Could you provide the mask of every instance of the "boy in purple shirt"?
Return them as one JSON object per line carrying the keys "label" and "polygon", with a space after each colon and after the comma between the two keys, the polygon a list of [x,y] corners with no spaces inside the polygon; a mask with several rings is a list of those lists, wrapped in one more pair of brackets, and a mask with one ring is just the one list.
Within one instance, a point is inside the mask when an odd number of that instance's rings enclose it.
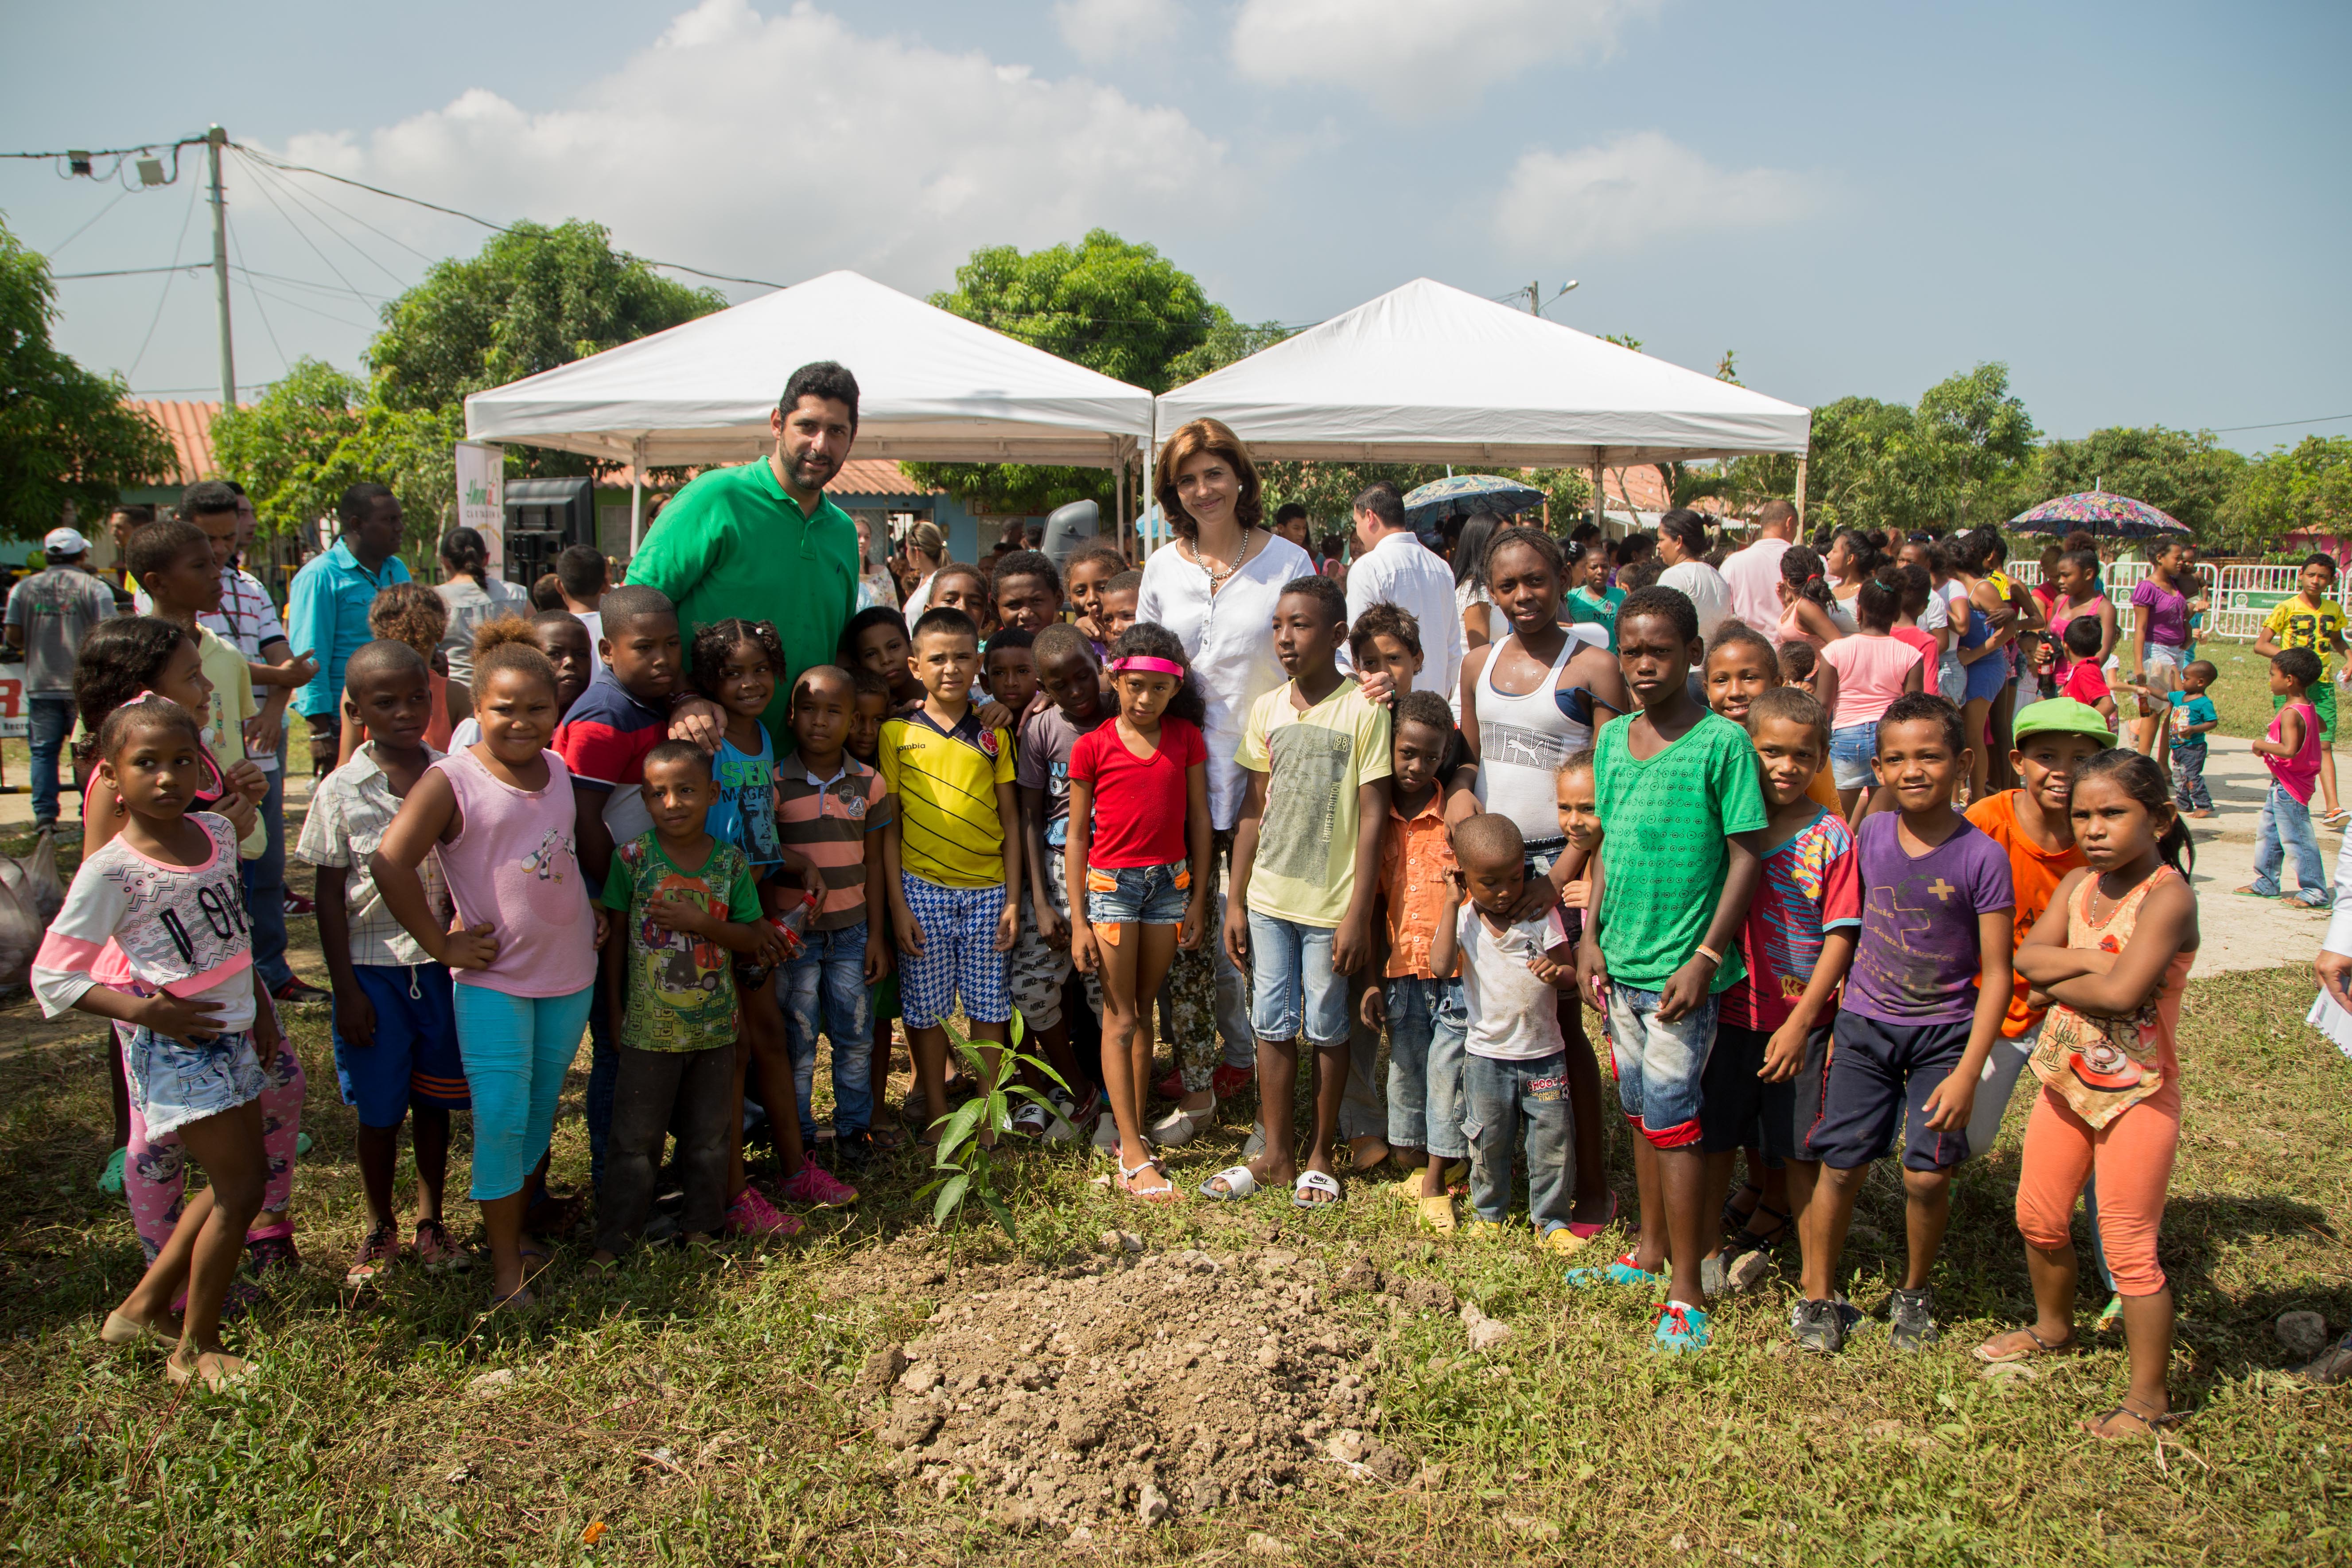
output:
{"label": "boy in purple shirt", "polygon": [[1903,1128],[1908,1255],[1903,1283],[1890,1301],[1890,1341],[1898,1350],[1918,1350],[1937,1339],[1927,1278],[1948,1222],[1951,1172],[1969,1153],[1966,1136],[1975,1087],[2011,1000],[2013,893],[2010,863],[2000,845],[1952,808],[1951,795],[1971,763],[1957,710],[1934,694],[1915,693],[1897,699],[1877,723],[1874,767],[1878,784],[1895,792],[1900,810],[1865,817],[1856,837],[1864,894],[1863,922],[1836,1026],[1821,1108],[1802,1154],[1825,1167],[1800,1225],[1804,1295],[1794,1318],[1799,1343],[1825,1352],[1840,1350],[1854,1316],[1833,1288],[1844,1238],[1869,1167]]}

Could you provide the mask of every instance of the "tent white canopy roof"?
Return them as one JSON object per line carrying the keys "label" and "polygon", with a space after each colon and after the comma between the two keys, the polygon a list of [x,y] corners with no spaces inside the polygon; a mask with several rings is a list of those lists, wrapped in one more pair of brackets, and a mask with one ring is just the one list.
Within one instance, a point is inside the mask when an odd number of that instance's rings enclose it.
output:
{"label": "tent white canopy roof", "polygon": [[1159,441],[1192,418],[1213,416],[1233,427],[1257,458],[1433,462],[1517,467],[1586,467],[1807,450],[1811,411],[1682,368],[1423,278],[1158,398],[1156,418]]}
{"label": "tent white canopy roof", "polygon": [[856,457],[939,461],[1005,461],[1110,467],[1150,435],[1151,395],[845,270],[832,272],[648,337],[465,399],[468,439],[548,447],[642,466],[710,465],[747,461],[772,448],[769,419],[790,372],[810,361],[838,360],[857,377],[862,396]]}

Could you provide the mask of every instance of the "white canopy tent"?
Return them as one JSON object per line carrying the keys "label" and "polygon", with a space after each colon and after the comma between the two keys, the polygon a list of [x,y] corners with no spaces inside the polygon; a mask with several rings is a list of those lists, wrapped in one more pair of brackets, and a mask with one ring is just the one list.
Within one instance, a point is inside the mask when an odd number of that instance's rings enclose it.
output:
{"label": "white canopy tent", "polygon": [[1423,278],[1156,399],[1156,442],[1195,417],[1215,417],[1232,427],[1258,459],[1446,463],[1491,468],[1576,467],[1594,471],[1612,466],[1807,450],[1811,412]]}
{"label": "white canopy tent", "polygon": [[468,440],[545,446],[631,465],[638,477],[632,524],[633,548],[640,530],[644,468],[748,462],[773,447],[768,421],[791,371],[810,361],[838,360],[858,378],[862,401],[856,455],[876,458],[1125,467],[1150,436],[1151,395],[845,270],[832,272],[670,330],[465,399]]}

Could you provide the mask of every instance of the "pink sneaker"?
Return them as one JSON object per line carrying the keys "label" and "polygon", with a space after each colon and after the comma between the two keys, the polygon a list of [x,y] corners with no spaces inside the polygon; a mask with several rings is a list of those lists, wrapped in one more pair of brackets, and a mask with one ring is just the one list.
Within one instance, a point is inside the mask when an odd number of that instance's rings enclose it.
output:
{"label": "pink sneaker", "polygon": [[799,1171],[777,1184],[776,1193],[786,1202],[826,1208],[845,1206],[857,1201],[857,1190],[840,1180],[814,1161],[804,1161]]}
{"label": "pink sneaker", "polygon": [[804,1228],[804,1222],[797,1216],[781,1213],[752,1185],[748,1184],[726,1212],[727,1233],[735,1236],[795,1236]]}

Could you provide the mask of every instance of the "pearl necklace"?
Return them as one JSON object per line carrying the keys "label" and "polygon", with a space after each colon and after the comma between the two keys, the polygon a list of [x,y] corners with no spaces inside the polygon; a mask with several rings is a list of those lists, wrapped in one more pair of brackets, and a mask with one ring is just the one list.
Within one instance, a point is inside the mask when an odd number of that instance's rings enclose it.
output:
{"label": "pearl necklace", "polygon": [[1255,531],[1254,526],[1245,526],[1240,555],[1222,573],[1210,568],[1201,555],[1196,542],[1186,542],[1184,547],[1187,557],[1206,574],[1213,594],[1246,564],[1253,554],[1252,536]]}

